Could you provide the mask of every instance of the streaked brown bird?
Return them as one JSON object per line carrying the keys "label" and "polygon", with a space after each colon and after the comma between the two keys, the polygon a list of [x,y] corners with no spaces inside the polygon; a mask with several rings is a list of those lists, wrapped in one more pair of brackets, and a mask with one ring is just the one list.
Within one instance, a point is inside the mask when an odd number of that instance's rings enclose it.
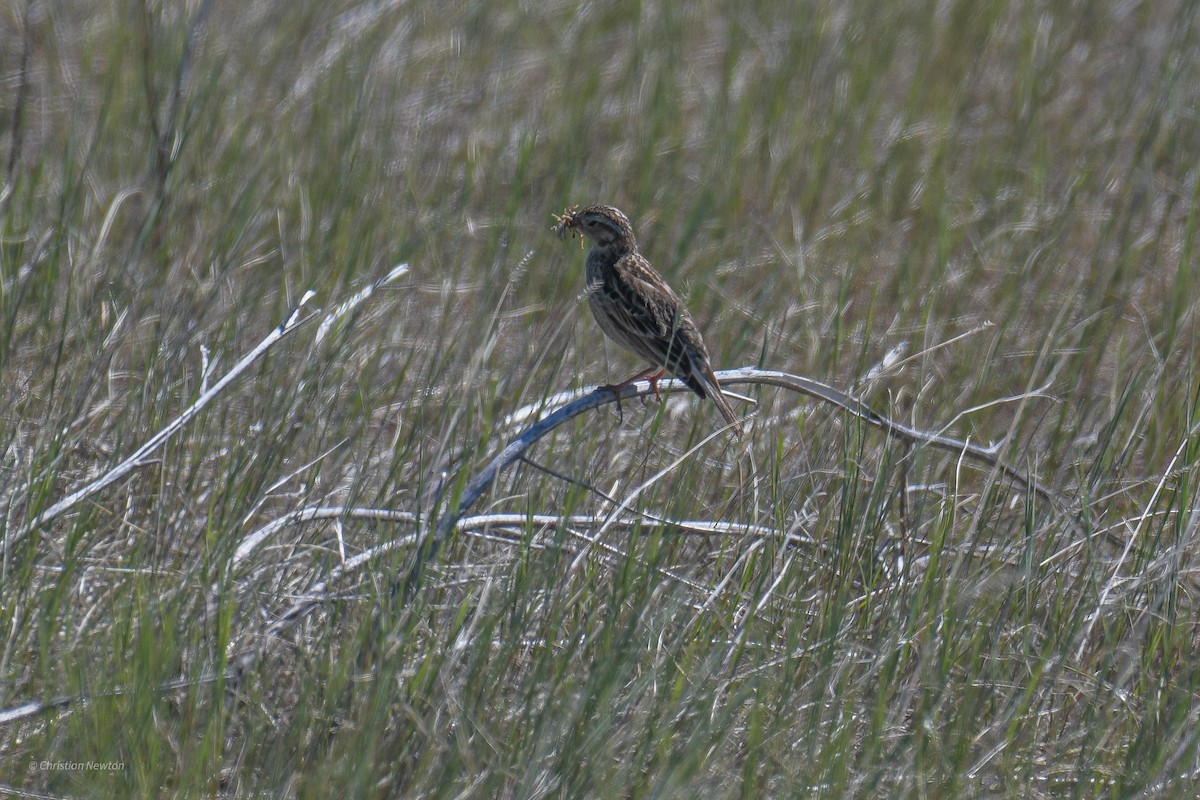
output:
{"label": "streaked brown bird", "polygon": [[592,245],[586,259],[585,272],[589,306],[602,331],[630,352],[649,361],[651,367],[624,381],[605,387],[617,391],[636,380],[647,379],[658,396],[657,381],[668,371],[683,381],[700,397],[713,399],[725,419],[739,435],[743,432],[740,423],[724,396],[711,367],[709,354],[698,329],[676,293],[640,253],[630,222],[620,210],[610,206],[595,205],[581,209],[572,205],[561,215],[554,215],[556,232],[560,239],[569,231],[587,238]]}

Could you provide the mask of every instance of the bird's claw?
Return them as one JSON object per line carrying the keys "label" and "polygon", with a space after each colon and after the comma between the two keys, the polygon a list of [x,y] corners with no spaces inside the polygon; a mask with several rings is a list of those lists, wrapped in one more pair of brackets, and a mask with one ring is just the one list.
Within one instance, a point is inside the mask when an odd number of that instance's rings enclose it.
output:
{"label": "bird's claw", "polygon": [[598,387],[598,390],[607,390],[613,393],[618,414],[619,422],[623,424],[623,412],[621,402],[621,392],[626,384],[606,384]]}

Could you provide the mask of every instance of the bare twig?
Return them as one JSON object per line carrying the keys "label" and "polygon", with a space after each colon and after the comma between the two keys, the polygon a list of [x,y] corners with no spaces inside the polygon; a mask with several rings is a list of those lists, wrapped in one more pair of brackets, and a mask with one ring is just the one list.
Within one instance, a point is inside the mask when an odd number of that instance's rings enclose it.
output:
{"label": "bare twig", "polygon": [[417,514],[410,512],[381,509],[331,507],[307,507],[290,512],[257,529],[240,542],[233,557],[231,566],[235,569],[278,531],[291,525],[312,521],[330,519],[353,519],[395,522],[417,522]]}
{"label": "bare twig", "polygon": [[[614,556],[621,552],[599,540],[605,530],[615,525],[630,525],[649,521],[691,532],[762,535],[777,534],[760,526],[669,519],[644,513],[629,514],[629,508],[640,487],[605,517],[586,515],[481,515],[465,518],[466,511],[490,488],[501,470],[520,459],[535,442],[565,422],[592,409],[618,400],[612,389],[598,389],[568,401],[520,433],[467,484],[454,511],[443,516],[432,534],[416,532],[392,539],[342,561],[272,621],[264,641],[272,641],[334,597],[332,587],[384,554],[416,545],[416,553],[405,590],[410,593],[418,587],[423,564],[436,555],[441,544],[453,530],[530,524],[567,524],[573,526],[600,526],[593,536],[579,534],[586,543],[576,558],[597,547]],[[999,446],[984,448],[951,437],[912,428],[878,414],[856,398],[824,384],[787,373],[746,368],[717,373],[722,385],[755,384],[776,386],[805,394],[836,406],[912,446],[929,446],[958,454],[960,463],[968,459],[983,463],[1060,505],[1066,505],[1031,477],[999,460]],[[136,467],[149,452],[185,424],[187,420],[280,336],[295,327],[299,307],[279,329],[210,390],[180,418],[107,475],[47,510],[18,534],[18,539],[38,524],[44,524]],[[363,508],[309,507],[293,511],[249,534],[238,546],[230,562],[235,570],[278,531],[289,525],[324,519],[365,519],[418,524],[421,518],[413,512]],[[30,703],[0,711],[0,722],[21,719],[87,700],[81,697]],[[403,264],[382,280],[335,309],[322,324],[318,338],[323,338],[331,326],[369,296],[372,290],[407,271]],[[249,668],[261,654],[261,649],[231,657],[234,663],[225,676],[233,677]],[[652,391],[646,380],[621,388],[620,399],[646,395]],[[705,590],[707,597],[699,609],[707,608],[727,585],[731,571],[720,584]],[[702,589],[684,576],[663,571],[664,575]],[[683,389],[682,381],[661,381],[662,388]],[[524,408],[512,416],[521,420],[538,412]],[[767,600],[769,592],[751,612],[756,614]],[[557,477],[566,478],[547,468],[535,465]],[[670,470],[670,466],[646,483],[650,483]],[[163,691],[179,687],[175,684],[164,684]]]}
{"label": "bare twig", "polygon": [[315,295],[308,291],[287,318],[254,348],[224,376],[205,392],[178,417],[148,440],[131,455],[96,480],[73,492],[41,513],[6,540],[4,545],[6,557],[12,547],[21,541],[32,531],[52,521],[82,502],[121,479],[142,465],[149,455],[164,445],[243,372],[283,338],[292,333],[309,318],[301,318],[301,308]]}
{"label": "bare twig", "polygon": [[[789,373],[747,367],[718,372],[717,377],[722,386],[748,384],[769,385],[798,392],[833,405],[915,448],[928,446],[956,454],[963,458],[990,466],[1000,474],[1024,486],[1071,517],[1074,513],[1069,504],[1035,478],[1001,460],[1001,445],[982,447],[960,439],[907,426],[880,414],[856,398],[829,385]],[[552,397],[539,406],[528,406],[511,414],[508,421],[519,422],[534,416],[547,406],[560,402],[565,403],[531,425],[517,436],[474,477],[466,485],[455,509],[442,516],[436,528],[426,535],[425,540],[415,556],[407,578],[406,593],[410,594],[417,588],[424,563],[436,556],[443,541],[455,528],[461,518],[493,483],[500,472],[518,459],[538,440],[564,423],[594,408],[606,404],[650,394],[651,388],[647,381],[637,381],[622,388],[618,394],[607,388],[597,389],[589,393],[567,392]],[[659,388],[686,389],[683,382],[674,379],[660,381]]]}
{"label": "bare twig", "polygon": [[[4,542],[6,559],[10,548],[38,527],[47,524],[141,466],[149,454],[162,446],[272,346],[313,318],[300,316],[301,309],[316,295],[309,290],[282,323],[176,419],[152,437],[134,453],[98,479],[79,489],[37,516]],[[367,518],[391,521],[416,521],[416,515],[398,511],[313,507],[294,511],[256,530],[240,543],[232,559],[235,568],[280,529],[288,525],[319,519]],[[277,634],[326,599],[326,586],[382,553],[415,543],[416,535],[391,541],[349,559],[332,570],[329,578],[313,587],[309,595],[297,602],[284,616],[273,624],[272,631]],[[119,696],[131,691],[126,688],[99,695],[84,694],[33,701],[0,710],[0,725],[87,703],[94,698]],[[408,272],[408,264],[399,264],[383,277],[338,306],[322,320],[315,342],[319,343],[337,323],[367,299],[374,291]],[[211,673],[195,679],[183,679],[159,685],[158,691],[163,694],[223,679],[234,680],[255,660],[252,655],[236,660],[233,666],[221,673]]]}
{"label": "bare twig", "polygon": [[[6,559],[11,549],[34,530],[52,521],[76,506],[124,477],[144,464],[149,455],[160,448],[193,419],[237,378],[272,347],[313,317],[301,317],[301,309],[316,295],[310,290],[302,298],[286,319],[179,416],[148,440],[131,455],[96,480],[73,492],[44,511],[4,541],[4,554]],[[408,271],[408,264],[400,264],[366,290],[360,292],[328,314],[319,331],[325,332],[372,294],[373,290],[394,280]]]}
{"label": "bare twig", "polygon": [[[86,705],[94,700],[121,697],[143,690],[139,688],[127,686],[108,691],[91,694],[65,695],[47,700],[30,701],[16,706],[0,709],[0,725],[7,724],[38,716],[52,711]],[[240,665],[220,673],[209,672],[196,678],[186,678],[170,681],[159,685],[156,690],[160,695],[188,689],[222,680],[235,679],[241,671]]]}

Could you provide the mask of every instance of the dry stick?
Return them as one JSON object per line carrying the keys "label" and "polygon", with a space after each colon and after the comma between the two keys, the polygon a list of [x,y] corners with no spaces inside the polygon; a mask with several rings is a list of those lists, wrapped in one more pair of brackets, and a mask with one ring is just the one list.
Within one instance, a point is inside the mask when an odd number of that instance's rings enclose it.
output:
{"label": "dry stick", "polygon": [[415,522],[419,519],[416,513],[384,509],[335,507],[318,507],[301,508],[290,512],[262,526],[244,538],[238,545],[231,561],[231,569],[235,570],[256,550],[278,531],[289,526],[317,520],[335,519],[340,520],[347,519],[370,520],[394,522]]}
{"label": "dry stick", "polygon": [[[331,599],[333,586],[380,556],[403,547],[422,543],[419,534],[410,534],[372,547],[334,567],[325,579],[315,584],[272,622],[263,636],[265,642],[273,641],[283,635],[288,628]],[[418,518],[415,513],[382,509],[343,507],[308,507],[291,512],[259,528],[240,542],[230,565],[235,568],[279,530],[287,526],[322,519],[366,519],[399,522],[415,522]],[[477,528],[505,525],[523,526],[530,523],[546,525],[566,523],[570,525],[634,525],[643,520],[644,514],[614,521],[612,514],[605,518],[589,515],[564,516],[560,515],[492,514],[459,519],[458,527]],[[657,522],[700,533],[752,533],[765,536],[774,532],[760,526],[741,523],[720,523],[704,520],[682,520],[655,518]],[[51,703],[33,703],[0,711],[0,723],[73,704],[71,698],[61,698]],[[261,654],[262,648],[238,655],[229,653],[234,665],[225,675],[230,678],[248,670]],[[579,533],[587,543],[586,547],[597,546],[620,555],[626,554]],[[658,570],[665,576],[698,589],[693,582],[668,570]],[[791,535],[784,536],[790,539],[799,539]]]}
{"label": "dry stick", "polygon": [[[719,373],[718,378],[722,385],[749,383],[770,385],[793,390],[830,403],[879,428],[890,436],[914,446],[929,446],[957,454],[992,467],[1004,475],[1027,487],[1068,515],[1075,511],[1054,492],[1034,478],[1001,460],[999,454],[1003,443],[986,448],[939,433],[933,433],[908,426],[877,413],[860,400],[828,385],[810,379],[781,372],[743,368]],[[1006,400],[1020,399],[1020,395]]]}
{"label": "dry stick", "polygon": [[[266,633],[269,640],[279,636],[309,612],[329,600],[331,586],[380,555],[408,545],[419,545],[405,592],[409,594],[417,588],[424,560],[433,559],[446,536],[465,521],[463,515],[493,483],[500,470],[517,460],[537,440],[565,422],[593,408],[616,401],[619,395],[608,389],[597,389],[559,408],[522,432],[465,487],[456,511],[442,518],[433,536],[413,534],[392,540],[359,554],[334,567],[324,581],[320,581],[273,622]],[[915,445],[928,444],[990,465],[1059,506],[1066,505],[1040,483],[998,459],[998,447],[982,448],[957,439],[908,427],[878,414],[857,399],[823,383],[782,372],[746,368],[716,373],[722,385],[763,384],[789,389],[829,402],[898,438]],[[149,453],[151,444],[160,445],[206,402],[278,338],[272,334],[182,416],[112,472],[41,514],[17,536],[55,517],[75,503],[111,484]],[[248,535],[239,545],[232,559],[234,568],[283,526],[319,519],[352,517],[405,521],[415,521],[415,514],[367,509],[325,508],[312,507],[294,511]],[[0,710],[0,724],[88,701],[85,697],[64,697]],[[365,290],[337,308],[324,322],[316,338],[324,338],[331,325],[368,297],[372,290]],[[223,676],[233,680],[252,665],[258,654],[252,651],[243,655]],[[619,396],[621,400],[650,394],[649,381],[640,381],[622,388]],[[215,679],[212,675],[174,682],[159,687],[164,691],[184,688]],[[689,528],[712,530],[710,524],[691,521],[656,520]],[[294,331],[299,306],[276,333]],[[377,287],[408,271],[402,264],[371,288]],[[661,388],[685,389],[680,380],[662,380]],[[536,521],[562,521],[561,517],[537,515]],[[512,417],[525,418],[532,412],[523,408]],[[485,516],[474,520],[493,524],[498,518]],[[513,520],[529,521],[527,515],[516,515]],[[128,469],[115,477],[109,477],[128,464]],[[615,517],[608,515],[605,525],[612,525]]]}
{"label": "dry stick", "polygon": [[[4,556],[6,561],[11,549],[34,530],[45,525],[140,467],[150,454],[161,447],[188,423],[242,373],[278,342],[296,330],[312,317],[301,318],[300,313],[304,305],[314,297],[315,293],[311,291],[306,292],[284,321],[179,416],[147,441],[130,456],[96,480],[70,494],[41,513],[4,542]],[[324,320],[318,332],[318,342],[327,334],[331,326],[351,312],[376,289],[394,280],[408,271],[408,264],[400,264],[381,279],[338,306]]]}
{"label": "dry stick", "polygon": [[[0,725],[4,725],[50,712],[88,704],[94,700],[127,696],[142,690],[127,686],[93,694],[65,695],[47,700],[37,700],[6,708],[0,710]],[[236,677],[236,671],[227,671],[223,673],[208,672],[197,678],[184,678],[166,682],[159,685],[156,690],[161,694],[173,691],[180,691],[215,682],[220,679],[230,679]]]}
{"label": "dry stick", "polygon": [[73,492],[44,511],[5,541],[4,550],[6,559],[10,550],[36,528],[43,526],[124,477],[142,465],[148,456],[163,445],[189,422],[236,378],[276,343],[297,329],[307,318],[301,319],[300,310],[315,294],[309,290],[284,321],[278,326],[224,376],[203,394],[177,418],[149,439],[130,456],[96,480]]}
{"label": "dry stick", "polygon": [[[834,405],[879,428],[888,435],[914,446],[932,446],[990,466],[1044,498],[1070,517],[1074,511],[1051,490],[1024,472],[1002,461],[999,456],[1000,446],[984,448],[959,439],[910,427],[877,413],[860,400],[837,389],[817,381],[783,372],[748,367],[715,373],[722,386],[745,384],[770,385],[798,392]],[[411,596],[418,587],[424,563],[436,557],[443,541],[455,528],[461,518],[493,483],[500,471],[521,457],[536,441],[569,420],[601,405],[650,394],[650,382],[642,380],[622,387],[619,393],[607,388],[600,388],[566,403],[519,434],[465,486],[455,510],[441,518],[435,530],[428,534],[415,556],[405,586],[405,596]],[[660,388],[687,389],[681,380],[673,379],[659,381]],[[513,413],[509,419],[522,420],[537,412],[532,408],[524,408]],[[566,399],[570,393],[557,396]]]}
{"label": "dry stick", "polygon": [[[565,524],[580,527],[589,527],[601,524],[629,527],[639,523],[673,527],[685,533],[701,535],[752,535],[763,537],[779,536],[789,542],[817,543],[801,535],[780,532],[764,526],[748,523],[679,519],[654,515],[643,511],[634,511],[631,516],[613,520],[611,516],[507,513],[484,514],[461,518],[457,524],[460,529],[473,529],[496,526],[523,527],[528,524],[543,525]],[[260,527],[240,541],[230,563],[231,570],[237,570],[257,550],[279,531],[290,526],[321,520],[361,520],[406,523],[417,523],[420,517],[415,512],[359,507],[327,506],[311,506],[289,512]]]}
{"label": "dry stick", "polygon": [[[300,318],[300,309],[316,295],[308,290],[281,324],[175,420],[149,440],[132,455],[97,480],[78,490],[42,513],[5,542],[5,559],[10,548],[39,526],[46,524],[136,469],[148,455],[167,441],[193,418],[230,383],[280,340],[313,318]],[[256,531],[241,543],[233,558],[234,567],[283,525],[336,516],[367,516],[378,519],[398,519],[415,520],[415,516],[399,512],[373,511],[369,514],[350,513],[343,509],[307,508],[294,512]],[[34,701],[0,710],[0,725],[87,702],[96,697],[120,696],[130,690],[123,689],[98,695],[63,696],[46,701]],[[374,291],[408,272],[408,264],[402,263],[393,268],[389,273],[339,305],[325,317],[314,338],[314,343],[320,343],[337,323],[369,297]],[[220,677],[234,680],[246,665],[240,662],[220,675],[208,674],[196,679],[182,679],[159,685],[159,692],[179,690],[213,681]],[[365,559],[360,555],[335,569],[329,579],[314,590],[321,592],[328,582],[355,568]],[[304,609],[315,605],[317,601],[302,601],[290,610],[287,619],[293,619]],[[288,620],[281,619],[273,625],[272,631],[282,631]],[[389,549],[409,543],[403,538],[386,544]],[[365,555],[373,558],[386,548],[378,548]]]}
{"label": "dry stick", "polygon": [[[506,526],[522,527],[531,523],[541,525],[567,524],[573,526],[615,525],[632,526],[649,519],[655,523],[677,527],[684,531],[703,534],[752,534],[762,536],[777,535],[776,531],[757,525],[745,523],[725,523],[706,520],[683,520],[661,517],[635,512],[634,516],[614,520],[613,516],[536,514],[489,514],[460,518],[456,527],[467,529]],[[254,531],[239,543],[230,566],[235,569],[277,532],[288,526],[323,519],[359,519],[398,522],[417,522],[416,513],[383,509],[347,507],[308,507],[290,512]],[[401,547],[421,542],[418,534],[409,534],[398,539],[390,540],[362,552],[334,567],[326,579],[316,584],[278,618],[269,628],[270,640],[282,634],[287,627],[330,598],[329,589],[337,581],[378,557]],[[807,538],[786,533],[782,537],[788,541],[803,541]],[[255,653],[243,656],[242,668],[255,658]],[[659,570],[664,574],[677,580],[686,580],[668,571]],[[596,539],[583,536],[588,545],[597,545]]]}
{"label": "dry stick", "polygon": [[591,409],[620,399],[631,398],[642,394],[642,384],[649,392],[649,381],[640,381],[622,388],[619,394],[610,389],[599,389],[555,411],[532,425],[514,440],[473,479],[468,484],[460,498],[456,512],[443,517],[432,535],[425,535],[413,560],[404,590],[405,597],[411,597],[418,587],[424,562],[435,558],[442,541],[455,526],[460,518],[494,481],[500,470],[516,460],[541,437],[567,421]]}

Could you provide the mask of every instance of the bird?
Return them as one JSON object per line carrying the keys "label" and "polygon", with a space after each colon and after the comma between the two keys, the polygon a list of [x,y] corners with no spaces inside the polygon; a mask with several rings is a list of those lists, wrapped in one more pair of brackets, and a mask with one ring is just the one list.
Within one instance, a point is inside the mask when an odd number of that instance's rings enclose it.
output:
{"label": "bird", "polygon": [[667,372],[680,379],[701,398],[712,398],[726,421],[739,436],[742,432],[741,424],[727,401],[713,372],[709,354],[699,330],[677,294],[639,251],[630,220],[619,209],[605,205],[570,206],[560,215],[552,215],[555,221],[554,231],[561,240],[569,232],[591,242],[585,263],[586,294],[591,312],[602,331],[629,352],[650,362],[649,368],[619,383],[600,387],[611,390],[619,397],[622,388],[638,380],[648,379],[655,395],[659,396],[657,382]]}

